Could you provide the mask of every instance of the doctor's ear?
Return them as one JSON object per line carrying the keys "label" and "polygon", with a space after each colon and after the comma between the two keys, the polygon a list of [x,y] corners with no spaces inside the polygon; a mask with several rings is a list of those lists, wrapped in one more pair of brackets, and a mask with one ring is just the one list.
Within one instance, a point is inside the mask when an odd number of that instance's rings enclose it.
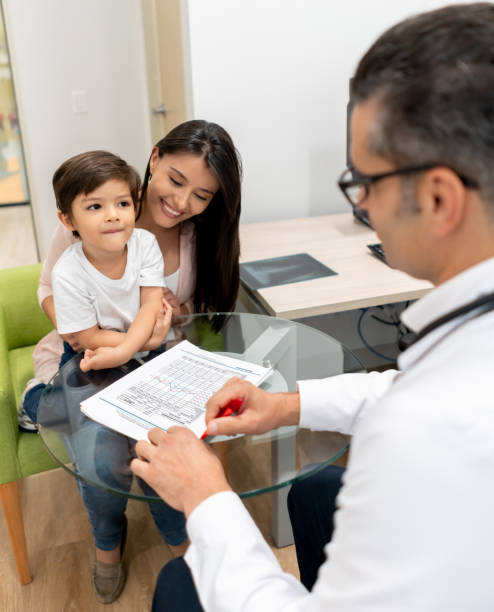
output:
{"label": "doctor's ear", "polygon": [[437,167],[428,171],[423,178],[420,186],[421,194],[429,219],[430,226],[435,236],[439,238],[445,237],[456,229],[462,222],[465,212],[467,193],[466,187],[456,173],[449,168]]}

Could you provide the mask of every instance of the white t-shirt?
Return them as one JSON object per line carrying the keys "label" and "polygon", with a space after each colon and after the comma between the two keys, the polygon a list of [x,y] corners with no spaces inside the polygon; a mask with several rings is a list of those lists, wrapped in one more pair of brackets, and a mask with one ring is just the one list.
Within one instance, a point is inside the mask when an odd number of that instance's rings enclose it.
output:
{"label": "white t-shirt", "polygon": [[135,228],[127,244],[127,262],[125,271],[120,279],[111,279],[99,272],[88,260],[84,254],[81,242],[77,242],[66,249],[53,268],[52,275],[53,292],[58,332],[62,334],[78,332],[98,325],[100,328],[126,332],[135,318],[140,308],[140,287],[145,286],[165,287],[163,258],[156,239],[152,233],[142,229]]}

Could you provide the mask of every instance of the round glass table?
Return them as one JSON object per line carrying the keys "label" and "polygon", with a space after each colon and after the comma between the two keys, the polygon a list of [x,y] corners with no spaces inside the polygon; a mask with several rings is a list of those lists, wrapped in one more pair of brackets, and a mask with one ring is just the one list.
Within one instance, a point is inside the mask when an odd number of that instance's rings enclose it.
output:
{"label": "round glass table", "polygon": [[[162,346],[161,352],[184,339],[206,350],[221,353],[273,369],[273,374],[261,386],[268,391],[296,391],[296,380],[327,377],[349,372],[362,372],[363,367],[356,357],[336,340],[318,330],[299,323],[256,314],[228,313],[209,315],[192,315],[178,318],[173,329],[175,338]],[[135,441],[105,427],[86,417],[80,410],[81,402],[141,365],[135,358],[119,368],[83,373],[78,366],[82,356],[78,355],[62,366],[44,392],[38,410],[40,435],[48,451],[65,470],[90,485],[135,499],[160,501],[158,497],[146,496],[136,484],[129,467],[134,451]],[[221,457],[232,489],[244,498],[272,491],[272,533],[278,547],[291,542],[291,534],[286,508],[287,485],[312,474],[333,462],[344,453],[348,446],[348,437],[338,433],[315,432],[294,427],[283,427],[266,434],[231,437],[217,436],[206,441]],[[160,352],[156,350],[144,359],[150,359]]]}

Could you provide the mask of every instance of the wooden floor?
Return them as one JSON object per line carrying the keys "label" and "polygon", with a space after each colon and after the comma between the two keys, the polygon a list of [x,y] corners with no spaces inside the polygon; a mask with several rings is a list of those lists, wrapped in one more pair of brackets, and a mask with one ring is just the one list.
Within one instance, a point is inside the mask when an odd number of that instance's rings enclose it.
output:
{"label": "wooden floor", "polygon": [[[61,468],[24,479],[20,484],[28,551],[33,579],[31,584],[24,586],[19,584],[3,515],[0,511],[0,611],[5,612],[79,612],[111,610],[139,612],[149,611],[156,577],[163,565],[173,557],[161,538],[150,515],[147,504],[130,499],[127,510],[129,525],[126,557],[128,569],[128,579],[122,595],[114,604],[107,605],[99,604],[93,594],[90,579],[94,555],[94,549],[86,512],[79,497],[74,478]],[[268,541],[273,543],[269,534],[270,500],[268,494],[246,501],[246,506]],[[272,548],[283,568],[298,577],[294,546],[281,549]]]}

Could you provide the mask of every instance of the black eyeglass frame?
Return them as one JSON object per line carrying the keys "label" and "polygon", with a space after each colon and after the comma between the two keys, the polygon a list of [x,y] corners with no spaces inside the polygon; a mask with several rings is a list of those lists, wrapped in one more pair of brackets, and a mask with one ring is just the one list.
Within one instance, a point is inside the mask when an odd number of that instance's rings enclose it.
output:
{"label": "black eyeglass frame", "polygon": [[[369,195],[369,189],[371,185],[385,178],[426,171],[439,166],[446,167],[455,172],[461,181],[467,188],[478,189],[479,187],[476,181],[458,173],[457,171],[442,164],[436,163],[426,164],[406,167],[383,173],[368,175],[361,174],[354,168],[348,168],[344,170],[337,182],[337,183],[343,194],[353,208],[357,208]],[[358,187],[363,188],[364,193],[363,197],[359,198],[359,202],[354,202],[349,195],[347,190],[352,187]],[[349,180],[343,180],[343,177],[349,172],[353,172],[353,178]]]}

